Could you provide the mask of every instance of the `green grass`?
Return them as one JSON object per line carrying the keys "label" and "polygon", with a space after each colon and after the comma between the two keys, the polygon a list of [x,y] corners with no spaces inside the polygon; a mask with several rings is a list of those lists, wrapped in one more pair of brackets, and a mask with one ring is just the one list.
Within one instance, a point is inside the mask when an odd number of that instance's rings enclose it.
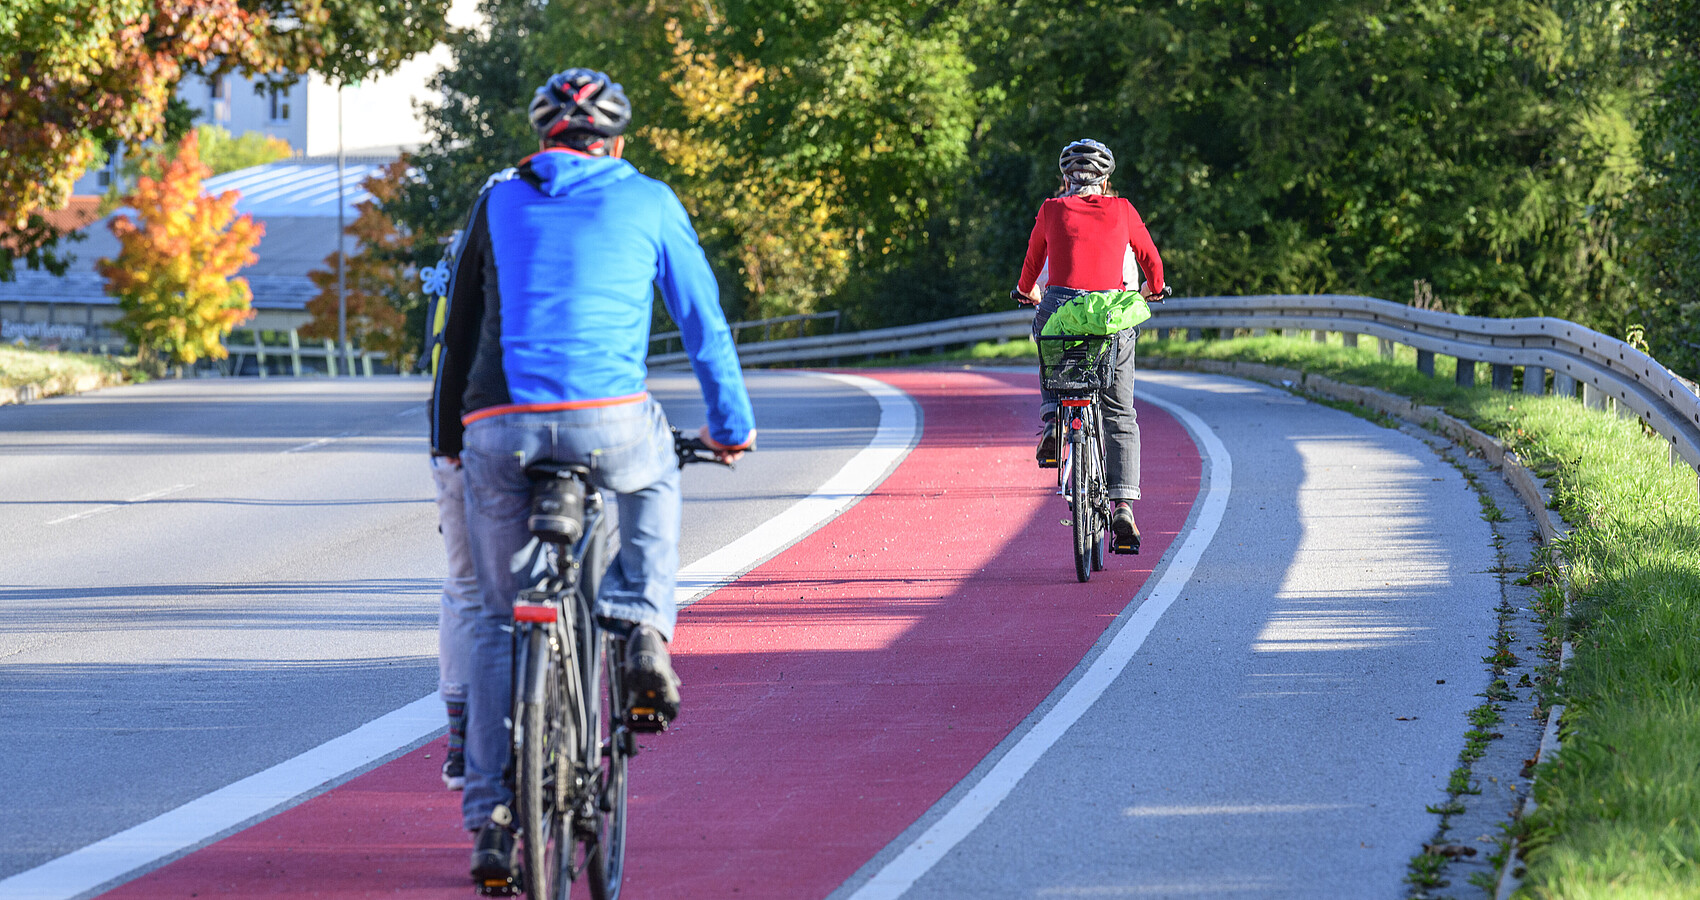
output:
{"label": "green grass", "polygon": [[0,387],[12,388],[24,385],[45,383],[60,379],[72,379],[85,374],[103,374],[133,380],[137,377],[132,360],[124,361],[96,355],[28,349],[16,346],[0,345]]}

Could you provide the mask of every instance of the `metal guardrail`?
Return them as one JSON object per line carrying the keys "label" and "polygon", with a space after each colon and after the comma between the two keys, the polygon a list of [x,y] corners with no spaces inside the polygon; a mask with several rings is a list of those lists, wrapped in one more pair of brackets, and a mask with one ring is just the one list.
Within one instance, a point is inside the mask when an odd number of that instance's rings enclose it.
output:
{"label": "metal guardrail", "polygon": [[[1344,333],[1356,344],[1356,334],[1379,338],[1383,355],[1391,355],[1394,343],[1416,348],[1419,368],[1432,376],[1434,355],[1448,356],[1470,364],[1456,367],[1458,384],[1474,384],[1475,363],[1490,364],[1494,388],[1512,389],[1516,367],[1524,369],[1523,390],[1529,394],[1548,391],[1546,372],[1552,372],[1551,389],[1555,394],[1575,397],[1580,385],[1583,403],[1603,409],[1610,401],[1622,412],[1634,414],[1669,442],[1672,454],[1700,472],[1700,395],[1694,386],[1630,344],[1564,320],[1549,318],[1494,319],[1423,310],[1383,300],[1346,295],[1177,298],[1155,307],[1144,329],[1181,329],[1194,333],[1206,329],[1262,329]],[[1024,337],[1030,333],[1031,311],[1013,310],[900,327],[740,345],[739,357],[747,365],[820,362],[945,348],[988,340]],[[687,362],[684,352],[650,357],[652,367],[676,366]]]}
{"label": "metal guardrail", "polygon": [[[368,378],[374,375],[374,365],[388,358],[386,353],[364,351],[345,343],[339,350],[329,337],[314,345],[303,346],[297,330],[292,329],[287,332],[287,345],[266,345],[259,330],[239,329],[232,332],[223,342],[230,356],[225,360],[215,362],[223,374],[243,376],[251,359],[256,377],[267,378],[271,361],[276,361],[280,370],[277,374],[298,377],[308,373],[319,374],[321,370],[330,377],[337,377],[339,367],[343,376],[353,377],[358,373]],[[324,362],[322,366],[305,367],[302,360],[318,360]],[[246,342],[239,337],[243,331],[247,331]]]}
{"label": "metal guardrail", "polygon": [[[384,351],[371,352],[346,344],[339,350],[330,338],[304,345],[297,330],[275,333],[287,336],[287,343],[266,343],[260,330],[242,328],[233,330],[222,342],[230,355],[224,360],[203,359],[192,368],[195,373],[227,376],[300,377],[304,375],[355,376],[371,377],[388,356]],[[121,339],[104,341],[89,340],[60,342],[53,345],[62,350],[110,355],[135,352]]]}

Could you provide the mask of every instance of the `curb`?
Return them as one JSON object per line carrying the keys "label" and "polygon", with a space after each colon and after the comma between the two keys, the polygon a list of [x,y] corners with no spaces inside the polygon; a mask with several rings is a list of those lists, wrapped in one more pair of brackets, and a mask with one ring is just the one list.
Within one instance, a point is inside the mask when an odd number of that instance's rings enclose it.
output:
{"label": "curb", "polygon": [[125,383],[126,379],[122,375],[103,373],[87,373],[76,376],[63,376],[12,388],[0,387],[0,406],[29,403],[46,397],[76,394]]}
{"label": "curb", "polygon": [[[1258,380],[1339,401],[1352,402],[1381,413],[1439,433],[1455,442],[1473,448],[1500,470],[1502,476],[1522,500],[1539,528],[1542,544],[1548,548],[1561,571],[1565,565],[1558,542],[1568,534],[1568,526],[1549,509],[1550,495],[1543,482],[1522,464],[1516,453],[1507,449],[1498,440],[1437,407],[1426,406],[1383,390],[1345,383],[1295,369],[1255,363],[1183,358],[1143,357],[1138,361],[1143,368],[1189,370]],[[1507,900],[1521,885],[1518,842],[1512,841],[1494,893],[1495,900]],[[1550,707],[1540,748],[1535,759],[1537,764],[1560,750],[1559,723],[1564,707],[1556,703]],[[1532,789],[1515,816],[1519,820],[1535,808]],[[1562,644],[1560,668],[1568,661],[1573,651],[1569,642]]]}

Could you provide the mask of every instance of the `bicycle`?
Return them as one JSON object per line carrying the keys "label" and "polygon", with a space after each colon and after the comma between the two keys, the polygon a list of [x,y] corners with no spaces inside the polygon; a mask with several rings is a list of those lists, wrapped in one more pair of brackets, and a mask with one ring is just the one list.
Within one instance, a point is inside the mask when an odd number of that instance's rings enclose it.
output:
{"label": "bicycle", "polygon": [[[1104,570],[1106,552],[1136,553],[1135,547],[1110,546],[1108,531],[1114,507],[1108,493],[1101,396],[1114,383],[1114,361],[1121,334],[1036,335],[1042,385],[1057,398],[1057,467],[1059,492],[1067,498],[1071,516],[1063,523],[1071,526],[1077,581],[1089,582],[1092,572]],[[1173,294],[1167,285],[1162,293],[1151,300],[1161,302]],[[1023,306],[1029,302],[1014,290],[1010,297]]]}
{"label": "bicycle", "polygon": [[[514,605],[514,701],[512,717],[514,810],[497,807],[496,824],[517,828],[523,851],[518,883],[487,881],[478,886],[485,896],[511,896],[521,890],[534,900],[567,900],[572,882],[586,874],[593,899],[616,900],[623,883],[629,760],[637,751],[636,734],[664,731],[669,722],[652,707],[627,706],[620,674],[626,639],[603,628],[594,613],[598,583],[610,557],[613,534],[600,493],[590,487],[588,468],[543,461],[526,468],[534,489],[528,527],[544,548],[545,571],[536,586],[519,594]],[[680,467],[695,462],[720,462],[702,440],[684,436],[675,428],[672,433]]]}
{"label": "bicycle", "polygon": [[1088,582],[1092,572],[1103,570],[1112,506],[1108,493],[1102,437],[1102,413],[1098,403],[1101,392],[1113,384],[1116,335],[1038,335],[1037,340],[1043,386],[1058,398],[1056,427],[1061,429],[1057,443],[1059,488],[1065,492],[1070,513],[1077,581]]}

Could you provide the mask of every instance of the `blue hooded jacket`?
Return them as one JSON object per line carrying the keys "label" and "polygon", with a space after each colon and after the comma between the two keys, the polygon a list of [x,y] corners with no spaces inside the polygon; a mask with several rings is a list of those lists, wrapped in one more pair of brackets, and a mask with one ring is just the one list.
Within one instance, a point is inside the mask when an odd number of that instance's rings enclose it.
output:
{"label": "blue hooded jacket", "polygon": [[456,264],[433,411],[433,445],[440,453],[459,453],[460,422],[511,412],[547,411],[639,399],[644,395],[653,292],[656,287],[679,329],[706,401],[710,435],[723,445],[742,445],[754,430],[753,415],[727,323],[718,303],[718,286],[682,204],[665,184],[640,174],[625,160],[553,150],[531,156],[521,167],[493,178],[475,205]]}

